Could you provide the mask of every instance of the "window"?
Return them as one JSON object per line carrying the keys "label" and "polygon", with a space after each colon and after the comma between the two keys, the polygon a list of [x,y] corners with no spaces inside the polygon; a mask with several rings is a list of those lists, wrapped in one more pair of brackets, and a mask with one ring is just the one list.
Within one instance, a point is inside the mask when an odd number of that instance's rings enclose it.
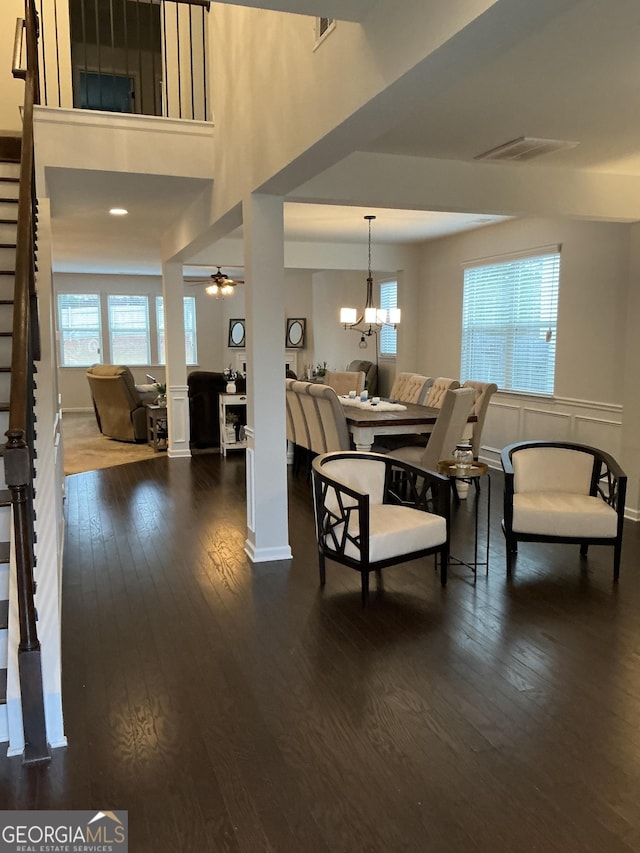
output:
{"label": "window", "polygon": [[496,383],[502,389],[552,395],[554,391],[557,315],[560,259],[559,247],[547,250],[536,250],[535,254],[521,255],[486,265],[470,265],[465,268],[462,322],[461,378]]}
{"label": "window", "polygon": [[316,47],[323,41],[325,36],[335,28],[335,19],[328,17],[316,17]]}
{"label": "window", "polygon": [[[385,325],[381,327],[380,336],[380,354],[383,356],[395,356],[397,352],[397,330],[392,326]],[[380,288],[380,308],[387,310],[397,307],[397,281],[389,281],[381,283]]]}
{"label": "window", "polygon": [[149,318],[148,300],[147,296],[125,295],[108,295],[108,313],[110,340],[111,360],[112,364],[142,365],[150,363]]}
{"label": "window", "polygon": [[[195,297],[184,297],[185,354],[186,362],[189,365],[197,364],[196,319],[196,302]],[[158,360],[159,364],[164,364],[166,359],[165,352],[164,317],[164,308],[163,297],[158,296],[156,299],[156,309],[158,352]]]}
{"label": "window", "polygon": [[101,338],[100,299],[99,294],[59,294],[58,305],[61,365],[66,366],[89,366],[96,363],[101,363]]}

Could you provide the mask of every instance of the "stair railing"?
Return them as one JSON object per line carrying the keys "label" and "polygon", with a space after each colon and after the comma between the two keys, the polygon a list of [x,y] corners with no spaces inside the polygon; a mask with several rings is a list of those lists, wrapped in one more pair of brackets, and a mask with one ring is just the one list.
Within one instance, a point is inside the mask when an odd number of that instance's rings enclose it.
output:
{"label": "stair railing", "polygon": [[[20,641],[18,648],[18,665],[25,746],[23,756],[25,765],[49,761],[51,756],[46,734],[41,656],[36,621],[34,568],[35,564],[34,544],[33,467],[35,434],[34,423],[34,361],[41,359],[35,284],[37,209],[35,181],[33,130],[33,105],[39,103],[39,81],[37,48],[38,24],[34,0],[25,0],[25,18],[17,21],[13,76],[25,79],[25,91],[20,169],[10,395],[9,424],[4,454],[5,478],[12,502]],[[26,66],[22,68],[23,50],[26,35]]]}

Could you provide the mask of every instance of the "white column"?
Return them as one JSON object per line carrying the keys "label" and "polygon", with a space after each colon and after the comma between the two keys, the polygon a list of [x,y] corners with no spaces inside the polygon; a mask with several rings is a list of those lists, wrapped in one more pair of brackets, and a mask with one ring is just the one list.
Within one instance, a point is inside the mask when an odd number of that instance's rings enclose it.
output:
{"label": "white column", "polygon": [[162,266],[165,334],[166,377],[169,433],[168,452],[169,457],[187,457],[191,455],[189,444],[190,426],[186,375],[183,286],[183,272],[181,263],[165,262]]}
{"label": "white column", "polygon": [[285,336],[284,297],[284,258],[283,203],[281,198],[255,194],[243,203],[245,259],[245,308],[247,328],[247,390],[248,394],[246,470],[247,482],[247,535],[245,550],[253,562],[289,559],[291,555],[288,533],[286,460],[284,340]]}
{"label": "white column", "polygon": [[398,293],[398,304],[401,309],[401,323],[398,328],[397,343],[396,373],[404,371],[418,372],[418,361],[417,344],[419,324],[419,251],[414,247],[407,247],[403,262],[403,268],[397,271]]}

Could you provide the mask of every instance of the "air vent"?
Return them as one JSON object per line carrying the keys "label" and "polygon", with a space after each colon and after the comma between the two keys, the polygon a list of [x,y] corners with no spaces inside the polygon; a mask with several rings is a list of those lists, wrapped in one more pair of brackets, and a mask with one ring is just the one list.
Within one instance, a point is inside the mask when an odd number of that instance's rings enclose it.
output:
{"label": "air vent", "polygon": [[519,137],[481,154],[477,155],[474,159],[510,161],[526,161],[561,150],[575,147],[580,143],[571,141],[526,137]]}

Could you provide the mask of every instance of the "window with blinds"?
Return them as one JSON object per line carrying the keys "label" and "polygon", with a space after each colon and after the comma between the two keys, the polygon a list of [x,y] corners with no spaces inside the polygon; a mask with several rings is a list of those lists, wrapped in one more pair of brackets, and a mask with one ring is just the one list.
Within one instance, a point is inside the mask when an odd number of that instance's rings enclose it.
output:
{"label": "window with blinds", "polygon": [[111,360],[112,364],[145,365],[150,364],[149,317],[148,296],[124,295],[108,295],[108,310]]}
{"label": "window with blinds", "polygon": [[88,366],[102,362],[101,349],[101,318],[99,294],[78,294],[66,293],[58,295],[58,326],[60,345],[60,362],[62,366]]}
{"label": "window with blinds", "polygon": [[500,389],[550,395],[554,393],[557,318],[560,260],[559,247],[547,250],[538,250],[490,263],[467,265],[464,271],[464,285],[462,326],[461,378],[496,383]]}
{"label": "window with blinds", "polygon": [[[193,365],[197,364],[196,314],[196,302],[195,297],[184,297],[184,314],[185,348],[186,364]],[[158,296],[156,299],[156,319],[157,325],[158,359],[158,364],[165,364],[166,360],[165,351],[165,341],[164,308],[163,297]]]}
{"label": "window with blinds", "polygon": [[[385,325],[381,327],[380,336],[380,354],[384,356],[395,356],[397,352],[397,332],[394,327]],[[389,281],[380,283],[380,307],[388,312],[391,308],[397,308],[397,281]]]}

